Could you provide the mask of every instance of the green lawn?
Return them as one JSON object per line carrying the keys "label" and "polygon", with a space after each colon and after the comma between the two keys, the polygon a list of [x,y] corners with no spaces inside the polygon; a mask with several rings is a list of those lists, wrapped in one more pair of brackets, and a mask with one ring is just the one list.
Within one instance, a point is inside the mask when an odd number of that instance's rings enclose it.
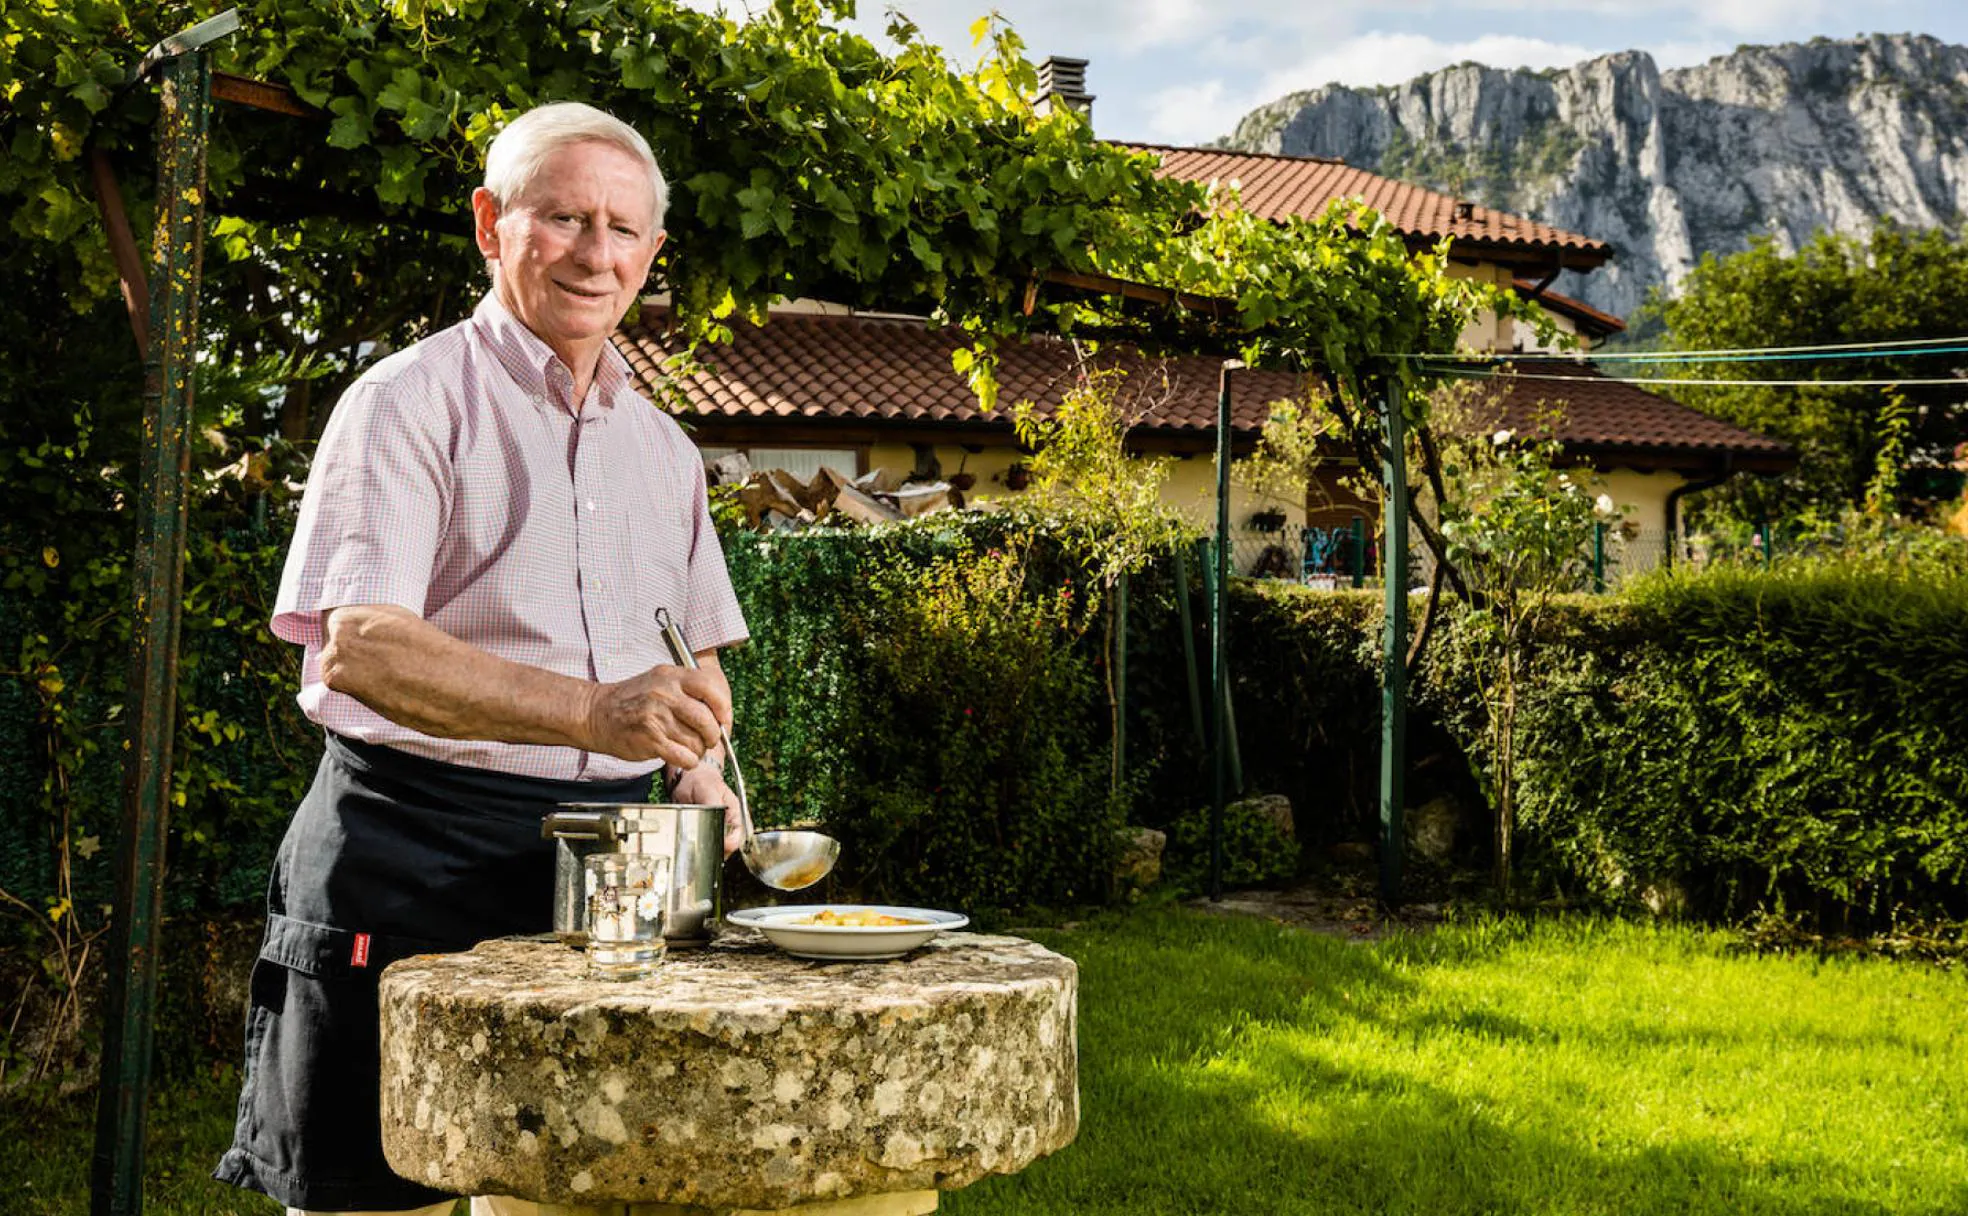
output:
{"label": "green lawn", "polygon": [[[1394,1213],[1657,1214],[1968,1213],[1968,976],[1924,965],[1881,960],[1782,958],[1733,952],[1724,936],[1683,929],[1572,921],[1470,925],[1366,947],[1259,923],[1166,908],[1105,917],[1072,930],[1033,933],[1081,963],[1082,1130],[1074,1146],[1015,1177],[993,1180],[945,1198],[952,1216]],[[268,1213],[271,1208],[202,1179],[229,1131],[230,1084],[180,1087],[154,1116],[152,1213]],[[0,1200],[0,1211],[84,1212],[92,1101],[49,1113],[0,1108],[0,1178],[27,1182]]]}
{"label": "green lawn", "polygon": [[1760,957],[1731,953],[1724,938],[1689,930],[1573,921],[1449,928],[1429,937],[1363,947],[1250,921],[1168,911],[1100,922],[1069,934],[1036,934],[1081,963],[1082,1123],[1078,1143],[1018,1176],[979,1184],[945,1203],[957,1216],[1232,1213],[1543,1214],[1968,1213],[1968,977],[1915,964]]}

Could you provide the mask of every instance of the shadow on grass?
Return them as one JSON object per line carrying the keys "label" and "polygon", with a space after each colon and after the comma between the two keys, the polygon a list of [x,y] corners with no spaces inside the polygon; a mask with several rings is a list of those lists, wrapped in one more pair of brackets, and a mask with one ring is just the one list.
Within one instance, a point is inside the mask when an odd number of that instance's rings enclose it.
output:
{"label": "shadow on grass", "polygon": [[1499,1012],[1399,1014],[1418,982],[1396,964],[1417,955],[1402,945],[1384,952],[1263,924],[1169,913],[1139,915],[1122,938],[1100,922],[1047,943],[1081,960],[1082,1123],[1077,1144],[1015,1176],[988,1180],[945,1199],[950,1216],[1169,1216],[1358,1213],[1458,1216],[1494,1213],[1550,1214],[1683,1213],[1698,1216],[1957,1216],[1968,1209],[1968,1181],[1939,1203],[1882,1198],[1880,1181],[1821,1158],[1752,1156],[1708,1142],[1594,1144],[1586,1133],[1568,1133],[1562,1102],[1491,1103],[1390,1068],[1346,1065],[1283,1045],[1271,1032],[1369,1035],[1402,1043],[1449,1032],[1536,1049],[1559,1039],[1560,1031]]}

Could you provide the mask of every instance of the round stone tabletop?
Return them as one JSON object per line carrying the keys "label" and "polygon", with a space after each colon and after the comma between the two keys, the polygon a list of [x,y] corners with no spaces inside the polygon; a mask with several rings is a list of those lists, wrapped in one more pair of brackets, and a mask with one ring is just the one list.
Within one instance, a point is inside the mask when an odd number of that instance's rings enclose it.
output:
{"label": "round stone tabletop", "polygon": [[710,948],[673,952],[653,977],[624,983],[589,979],[582,954],[549,940],[497,940],[462,954],[418,956],[390,966],[381,985],[383,1141],[390,1166],[407,1178],[460,1194],[505,1194],[555,1204],[658,1203],[705,1209],[777,1209],[896,1192],[955,1189],[992,1173],[1010,1173],[1069,1143],[1077,1132],[1076,967],[1071,961],[1021,938],[947,933],[902,960],[882,963],[815,963],[784,956],[753,932],[729,932]]}

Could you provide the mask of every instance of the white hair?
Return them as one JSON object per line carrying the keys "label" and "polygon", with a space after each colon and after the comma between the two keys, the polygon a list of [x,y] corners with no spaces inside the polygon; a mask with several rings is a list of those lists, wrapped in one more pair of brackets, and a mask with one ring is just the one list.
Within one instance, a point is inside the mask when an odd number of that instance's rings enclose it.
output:
{"label": "white hair", "polygon": [[484,185],[503,210],[519,197],[535,177],[542,163],[559,147],[585,141],[599,141],[614,145],[633,156],[646,167],[654,200],[651,232],[662,230],[668,203],[668,186],[646,139],[632,127],[604,111],[580,102],[557,102],[535,107],[512,121],[496,136],[487,152]]}

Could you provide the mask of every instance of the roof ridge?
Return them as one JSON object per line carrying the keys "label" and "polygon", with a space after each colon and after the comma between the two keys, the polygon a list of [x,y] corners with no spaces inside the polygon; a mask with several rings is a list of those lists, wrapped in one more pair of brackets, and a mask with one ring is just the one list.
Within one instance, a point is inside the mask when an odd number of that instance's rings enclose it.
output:
{"label": "roof ridge", "polygon": [[1258,158],[1333,165],[1355,168],[1339,157],[1291,154],[1279,152],[1266,152],[1224,148],[1168,144],[1129,140],[1110,140],[1105,142],[1117,146],[1132,148]]}

